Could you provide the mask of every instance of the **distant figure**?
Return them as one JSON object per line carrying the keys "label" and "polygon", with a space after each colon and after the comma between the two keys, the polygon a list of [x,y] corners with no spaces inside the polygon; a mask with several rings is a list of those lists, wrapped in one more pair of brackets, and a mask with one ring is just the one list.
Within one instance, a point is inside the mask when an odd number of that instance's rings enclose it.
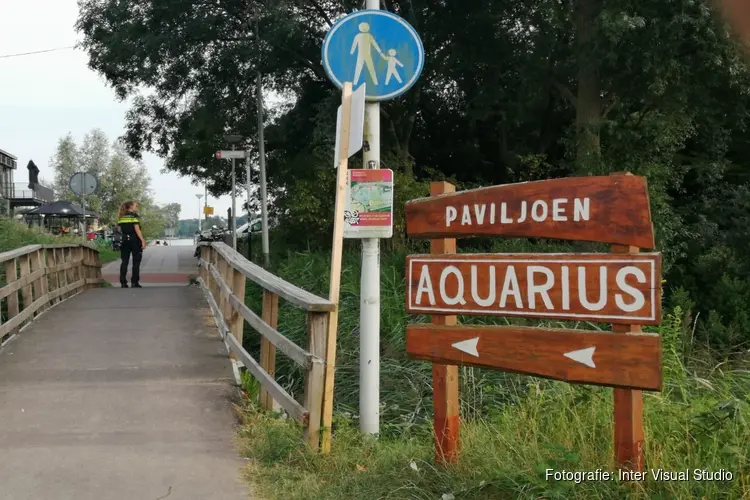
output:
{"label": "distant figure", "polygon": [[131,279],[131,283],[134,288],[142,288],[139,283],[140,273],[140,265],[142,258],[142,252],[147,246],[146,241],[141,231],[139,216],[136,212],[137,208],[137,201],[129,201],[122,204],[120,208],[117,229],[122,234],[121,253],[120,282],[123,288],[128,288],[127,277],[127,271],[131,253],[133,257],[133,262]]}
{"label": "distant figure", "polygon": [[379,47],[370,31],[370,25],[364,22],[359,24],[360,33],[355,36],[350,52],[351,55],[357,52],[357,59],[354,79],[353,83],[356,85],[360,77],[364,65],[367,65],[373,84],[378,85],[378,81],[374,65],[372,54],[372,47],[383,57],[386,57]]}
{"label": "distant figure", "polygon": [[390,49],[388,52],[388,56],[383,56],[388,62],[385,84],[388,85],[392,76],[395,77],[399,84],[403,82],[398,72],[397,66],[404,67],[403,63],[400,62],[396,57],[397,53],[395,49]]}

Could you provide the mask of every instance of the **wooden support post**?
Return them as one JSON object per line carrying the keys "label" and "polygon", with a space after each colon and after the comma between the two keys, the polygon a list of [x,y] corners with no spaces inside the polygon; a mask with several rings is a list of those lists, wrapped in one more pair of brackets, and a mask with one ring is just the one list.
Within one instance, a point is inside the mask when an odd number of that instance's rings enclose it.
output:
{"label": "wooden support post", "polygon": [[[34,299],[35,301],[43,297],[47,296],[48,290],[48,285],[47,280],[45,250],[41,249],[33,254],[33,262],[34,272],[42,270],[45,273],[35,281],[33,285],[34,293]],[[48,308],[48,303],[40,307],[36,315],[40,314]]]}
{"label": "wooden support post", "polygon": [[[643,443],[644,438],[643,425],[643,403],[641,390],[622,389],[614,388],[614,430],[615,460],[619,466],[637,472],[643,472],[644,468]],[[641,333],[640,325],[612,325],[612,331],[621,334]],[[633,246],[612,245],[612,253],[638,253],[640,248]]]}
{"label": "wooden support post", "polygon": [[[20,313],[19,305],[18,290],[10,294],[7,299],[8,319],[11,319]],[[13,259],[5,263],[6,284],[10,284],[14,282],[18,279],[17,260]]]}
{"label": "wooden support post", "polygon": [[[75,276],[73,268],[68,268],[63,272],[64,282],[65,288],[75,282]],[[63,248],[62,251],[62,264],[70,264],[73,259],[72,248]],[[72,292],[68,292],[61,297],[63,299],[67,298],[71,296]]]}
{"label": "wooden support post", "polygon": [[[19,259],[20,267],[20,280],[25,278],[31,273],[30,258],[29,254],[21,256]],[[33,303],[32,288],[31,284],[26,284],[21,289],[21,296],[23,303],[23,309],[27,308]]]}
{"label": "wooden support post", "polygon": [[[244,275],[227,264],[229,279],[228,283],[232,289],[233,295],[240,299],[243,304],[244,302],[246,283],[246,279]],[[228,299],[227,304],[228,308],[231,312],[231,323],[230,328],[232,333],[239,345],[243,344],[244,319],[240,312],[232,307],[231,303]]]}
{"label": "wooden support post", "polygon": [[[270,291],[263,289],[262,320],[274,329],[278,327],[278,296]],[[271,377],[275,376],[276,347],[267,339],[262,336],[260,350],[261,366]],[[260,405],[263,410],[273,410],[273,399],[269,392],[265,389],[261,388],[260,395]]]}
{"label": "wooden support post", "polygon": [[[50,292],[55,291],[59,288],[59,273],[53,271],[48,274],[48,282],[49,286],[48,288]],[[53,269],[57,266],[56,249],[52,248],[46,250],[47,254],[47,264],[48,268]],[[55,298],[49,302],[50,307],[58,302],[59,302],[59,298]]]}
{"label": "wooden support post", "polygon": [[323,400],[323,414],[321,447],[322,453],[328,453],[331,448],[333,409],[335,363],[336,352],[340,287],[343,244],[344,215],[348,170],[348,161],[349,153],[348,149],[351,119],[352,82],[345,82],[343,87],[342,100],[342,122],[339,137],[339,162],[337,168],[334,217],[332,249],[332,261],[330,275],[329,300],[335,305],[335,309],[329,314],[325,361],[325,378]]}
{"label": "wooden support post", "polygon": [[[454,365],[433,364],[433,392],[435,447],[435,460],[439,463],[451,463],[456,461],[459,449],[459,404],[458,367]],[[431,239],[431,254],[456,254],[456,238],[451,238]],[[455,186],[449,183],[440,181],[431,183],[430,192],[432,196],[455,192]],[[457,321],[456,315],[432,315],[432,324],[439,325],[455,325]]]}
{"label": "wooden support post", "polygon": [[312,449],[318,449],[321,438],[320,434],[323,409],[324,386],[326,379],[323,358],[326,354],[327,347],[326,338],[329,331],[328,324],[330,315],[328,313],[308,312],[307,317],[308,347],[311,354],[316,357],[306,375],[305,385],[304,404],[309,413],[309,418],[304,433],[305,440]]}

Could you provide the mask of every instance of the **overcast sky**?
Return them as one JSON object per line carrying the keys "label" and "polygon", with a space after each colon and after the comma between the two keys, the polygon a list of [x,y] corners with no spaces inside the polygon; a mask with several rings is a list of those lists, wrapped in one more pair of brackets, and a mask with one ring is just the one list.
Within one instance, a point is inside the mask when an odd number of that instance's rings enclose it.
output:
{"label": "overcast sky", "polygon": [[[70,132],[80,145],[84,134],[94,128],[101,128],[112,141],[124,133],[125,115],[129,105],[117,101],[112,90],[106,85],[103,78],[87,67],[87,56],[81,51],[72,49],[15,57],[1,57],[6,55],[73,46],[81,39],[73,27],[77,18],[77,0],[0,0],[0,125],[0,148],[18,157],[18,169],[15,174],[15,181],[27,181],[26,165],[31,158],[40,169],[40,176],[49,181],[55,178],[49,163],[59,139]],[[190,178],[180,178],[176,173],[160,174],[164,161],[153,155],[145,155],[144,159],[152,178],[152,187],[157,202],[163,204],[176,202],[182,205],[181,218],[195,218],[198,214],[198,201],[194,194],[203,193],[203,189],[192,184]],[[227,195],[217,200],[210,197],[209,204],[215,207],[217,215],[224,214],[231,205],[231,197]],[[244,198],[238,197],[237,206],[240,211]]]}

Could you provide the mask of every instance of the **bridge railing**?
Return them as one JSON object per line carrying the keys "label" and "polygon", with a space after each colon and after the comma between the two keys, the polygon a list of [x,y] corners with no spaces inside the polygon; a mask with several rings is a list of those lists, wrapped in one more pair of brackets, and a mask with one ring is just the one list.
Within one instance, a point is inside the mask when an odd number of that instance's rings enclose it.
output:
{"label": "bridge railing", "polygon": [[[261,385],[260,402],[261,408],[271,410],[275,401],[293,418],[304,426],[306,441],[316,450],[319,445],[323,401],[327,331],[330,312],[334,310],[334,304],[285,281],[246,259],[224,243],[212,243],[202,242],[201,248],[199,281],[205,292],[224,339],[229,347],[232,358],[240,361]],[[277,329],[279,297],[307,311],[308,346],[304,348],[297,345],[280,333]],[[277,383],[274,376],[276,348],[305,370],[304,400],[302,404]],[[263,287],[262,313],[260,317],[247,307],[244,301],[246,278]],[[261,335],[260,362],[256,361],[242,346],[243,330],[245,321]]]}
{"label": "bridge railing", "polygon": [[57,245],[30,245],[0,254],[0,268],[4,277],[0,291],[0,343],[4,341],[37,316],[58,303],[90,287],[102,285],[101,266],[98,250],[92,246],[80,244],[61,244]]}

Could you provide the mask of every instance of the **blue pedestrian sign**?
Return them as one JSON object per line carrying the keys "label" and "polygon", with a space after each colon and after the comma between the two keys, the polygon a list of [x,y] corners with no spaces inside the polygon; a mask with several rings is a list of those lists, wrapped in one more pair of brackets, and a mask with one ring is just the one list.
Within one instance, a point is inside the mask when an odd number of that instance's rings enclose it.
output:
{"label": "blue pedestrian sign", "polygon": [[400,17],[387,11],[369,9],[356,12],[341,19],[329,30],[323,42],[322,52],[323,64],[327,75],[337,87],[342,88],[345,81],[351,82],[354,89],[358,88],[362,83],[366,83],[366,99],[370,101],[382,101],[392,99],[402,94],[412,87],[420,75],[424,65],[424,49],[420,38],[412,26]]}

